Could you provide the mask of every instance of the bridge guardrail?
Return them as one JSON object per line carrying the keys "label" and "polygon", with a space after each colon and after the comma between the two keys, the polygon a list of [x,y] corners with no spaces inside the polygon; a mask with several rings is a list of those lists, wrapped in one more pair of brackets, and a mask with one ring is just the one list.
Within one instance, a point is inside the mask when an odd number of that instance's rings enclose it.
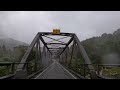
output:
{"label": "bridge guardrail", "polygon": [[73,74],[78,78],[76,79],[86,79],[86,78],[77,73],[71,69],[70,69],[64,65],[61,64],[62,66]]}
{"label": "bridge guardrail", "polygon": [[17,66],[20,64],[27,64],[27,72],[28,76],[27,79],[30,79],[31,78],[46,68],[48,66],[39,68],[38,67],[37,71],[33,72],[32,71],[28,73],[28,69],[30,69],[28,66],[28,64],[32,64],[29,62],[30,63],[26,63],[12,62],[0,62],[0,67],[4,67],[5,70],[7,70],[2,73],[0,73],[1,77],[0,75],[0,79],[12,79],[13,78],[14,80],[14,76],[17,69]]}

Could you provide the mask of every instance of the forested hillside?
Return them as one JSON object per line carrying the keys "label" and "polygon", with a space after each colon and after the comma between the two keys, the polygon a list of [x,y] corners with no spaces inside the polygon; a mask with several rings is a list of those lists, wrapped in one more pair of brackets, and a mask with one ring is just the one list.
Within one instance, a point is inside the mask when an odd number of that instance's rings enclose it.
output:
{"label": "forested hillside", "polygon": [[20,61],[20,60],[25,52],[28,45],[29,44],[27,44],[23,42],[19,41],[9,38],[0,38],[0,62],[9,62]]}
{"label": "forested hillside", "polygon": [[83,45],[86,51],[93,63],[100,64],[100,63],[115,64],[113,63],[117,64],[115,63],[119,64],[118,63],[120,64],[120,29],[119,29],[112,34],[107,34],[105,33],[98,37],[94,37],[86,40],[84,41],[82,41],[82,45]]}

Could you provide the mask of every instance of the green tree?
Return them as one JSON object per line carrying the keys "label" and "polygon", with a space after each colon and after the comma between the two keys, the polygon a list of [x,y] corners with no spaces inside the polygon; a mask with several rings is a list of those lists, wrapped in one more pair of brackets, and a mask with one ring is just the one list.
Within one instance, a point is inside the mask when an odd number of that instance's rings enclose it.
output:
{"label": "green tree", "polygon": [[2,48],[4,54],[6,54],[7,50],[5,45],[3,45]]}

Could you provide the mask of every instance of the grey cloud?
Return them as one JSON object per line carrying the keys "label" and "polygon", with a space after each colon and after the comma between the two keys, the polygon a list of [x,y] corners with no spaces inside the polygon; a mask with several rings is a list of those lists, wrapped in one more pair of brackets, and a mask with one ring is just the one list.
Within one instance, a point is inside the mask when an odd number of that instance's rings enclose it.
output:
{"label": "grey cloud", "polygon": [[76,33],[80,39],[80,40],[84,40],[91,37],[100,35],[103,33],[111,33],[117,29],[120,28],[120,12],[118,11],[79,11],[33,11],[27,12],[29,11],[25,11],[19,12],[21,11],[16,12],[12,11],[6,12],[8,11],[1,11],[0,14],[0,35],[4,34],[5,35],[9,37],[29,43],[31,42],[34,37],[37,33],[38,32],[42,32],[49,31],[51,32],[53,28],[60,28],[62,32],[69,32]]}

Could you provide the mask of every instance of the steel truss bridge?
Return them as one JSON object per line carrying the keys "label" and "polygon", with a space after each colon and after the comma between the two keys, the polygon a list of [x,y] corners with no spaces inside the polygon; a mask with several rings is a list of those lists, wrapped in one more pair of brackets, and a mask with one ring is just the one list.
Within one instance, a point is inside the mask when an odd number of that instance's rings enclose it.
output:
{"label": "steel truss bridge", "polygon": [[75,33],[65,33],[61,32],[60,34],[54,34],[51,32],[38,32],[37,34],[29,46],[28,46],[27,50],[22,58],[20,62],[11,62],[0,63],[0,65],[4,66],[11,67],[11,73],[3,77],[0,78],[2,79],[104,79],[102,76],[101,78],[98,71],[97,73],[97,71],[89,58],[85,50],[80,41]]}

